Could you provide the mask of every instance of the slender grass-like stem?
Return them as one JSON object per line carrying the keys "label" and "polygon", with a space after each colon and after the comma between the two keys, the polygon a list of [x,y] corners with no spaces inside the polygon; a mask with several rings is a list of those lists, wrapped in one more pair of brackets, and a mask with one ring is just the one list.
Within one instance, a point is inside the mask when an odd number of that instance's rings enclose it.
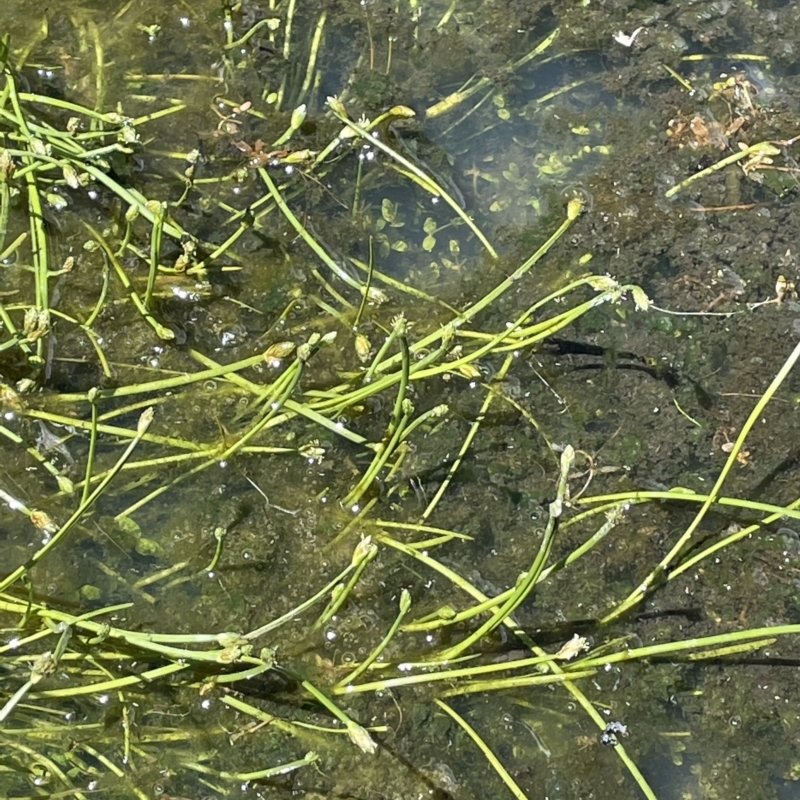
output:
{"label": "slender grass-like stem", "polygon": [[245,45],[250,39],[256,33],[262,28],[270,24],[273,20],[269,19],[262,19],[253,25],[239,38],[229,42],[224,45],[224,50],[230,50]]}
{"label": "slender grass-like stem", "polygon": [[[400,687],[420,685],[432,686],[440,683],[453,684],[465,678],[475,679],[484,675],[492,675],[499,672],[519,672],[540,667],[553,661],[554,655],[544,655],[524,658],[509,662],[446,669],[434,670],[430,663],[414,664],[403,663],[403,668],[412,671],[419,668],[418,673],[372,681],[361,684],[354,684],[352,676],[338,683],[334,689],[334,693],[346,694],[389,691]],[[535,685],[542,685],[560,682],[563,678],[540,672],[535,675],[527,675],[525,679],[529,681],[532,677],[536,677]],[[514,688],[502,683],[508,678],[498,678],[497,689]],[[587,669],[587,675],[593,674]]]}
{"label": "slender grass-like stem", "polygon": [[702,658],[715,658],[719,656],[718,647],[730,648],[734,646],[739,649],[728,651],[732,653],[748,652],[772,644],[778,636],[795,635],[800,634],[800,625],[779,625],[742,630],[736,630],[725,633],[679,641],[673,641],[627,649],[620,652],[595,657],[592,653],[569,664],[568,670],[600,667],[608,663],[617,663],[659,657],[675,657],[688,650],[700,651],[692,655],[693,661]]}
{"label": "slender grass-like stem", "polygon": [[[455,538],[465,541],[472,541],[474,537],[460,532],[428,525],[411,522],[402,522],[384,519],[378,519],[368,523],[374,526],[378,529],[389,529],[393,528],[406,530],[423,533],[429,533],[436,534],[438,538],[451,539]],[[411,546],[420,547],[420,542],[416,542]],[[427,543],[423,548],[427,549]]]}
{"label": "slender grass-like stem", "polygon": [[368,553],[357,547],[355,551],[357,555],[348,566],[320,590],[297,606],[280,617],[265,624],[246,634],[244,638],[250,640],[258,638],[280,627],[298,616],[307,609],[327,595],[346,577],[360,565],[361,559],[366,557]]}
{"label": "slender grass-like stem", "polygon": [[469,736],[473,740],[489,763],[517,800],[528,800],[528,796],[524,793],[508,771],[479,734],[464,718],[442,700],[436,698],[435,702],[438,707],[452,718]]}
{"label": "slender grass-like stem", "polygon": [[688,527],[669,551],[636,589],[623,601],[603,618],[602,622],[607,623],[617,618],[638,603],[648,592],[653,585],[663,574],[690,540],[711,507],[717,502],[720,491],[741,450],[748,435],[762,414],[765,408],[800,358],[800,342],[793,350],[773,380],[759,399],[742,427],[723,467],[712,489]]}
{"label": "slender grass-like stem", "polygon": [[[341,306],[349,311],[354,311],[354,305],[345,299],[319,272],[316,268],[312,268],[311,273],[325,289]],[[339,320],[343,327],[347,328],[349,326],[342,313],[322,302],[315,299],[322,308],[333,317]]]}
{"label": "slender grass-like stem", "polygon": [[98,232],[90,225],[83,223],[95,241],[101,248],[112,265],[118,278],[128,292],[131,299],[139,312],[144,319],[161,339],[169,341],[175,338],[174,331],[158,322],[152,315],[132,284],[124,268],[108,245]]}
{"label": "slender grass-like stem", "polygon": [[[285,402],[294,390],[300,377],[306,358],[299,356],[291,367],[274,383],[272,396],[267,399],[267,412],[232,444],[216,453],[205,461],[173,479],[169,484],[163,484],[116,515],[115,519],[119,522],[159,496],[204,470],[228,459],[243,448],[245,444],[264,429],[272,418],[277,415]],[[311,352],[314,347],[307,346]]]}
{"label": "slender grass-like stem", "polygon": [[[255,366],[264,362],[264,354],[258,354],[227,365],[220,365],[193,373],[176,375],[171,377],[109,389],[98,390],[97,399],[117,398],[152,393],[162,393],[167,391],[202,383],[207,380],[226,376]],[[64,393],[54,397],[58,402],[67,403],[86,401],[87,397],[86,393]]]}
{"label": "slender grass-like stem", "polygon": [[461,315],[464,320],[472,319],[481,311],[492,304],[513,285],[517,282],[546,255],[553,246],[569,229],[573,223],[580,215],[583,209],[583,202],[578,197],[569,201],[567,209],[567,216],[555,232],[519,267],[486,295],[463,311]]}
{"label": "slender grass-like stem", "polygon": [[404,588],[401,593],[400,606],[399,611],[392,625],[387,633],[381,641],[363,662],[356,667],[349,675],[337,683],[335,689],[354,683],[360,675],[368,669],[373,664],[395,636],[411,606],[411,598],[409,592]]}
{"label": "slender grass-like stem", "polygon": [[166,209],[166,203],[151,200],[149,207],[153,214],[154,219],[152,225],[150,241],[150,254],[148,276],[144,301],[144,308],[149,313],[152,307],[152,297],[158,271]]}
{"label": "slender grass-like stem", "polygon": [[402,329],[397,338],[401,352],[401,364],[400,377],[398,385],[398,389],[392,414],[387,431],[387,436],[391,437],[400,425],[409,381],[410,365],[410,356],[408,342],[405,333],[405,325]]}
{"label": "slender grass-like stem", "polygon": [[[0,262],[7,263],[11,257],[30,236],[26,231],[18,235],[0,254]],[[0,233],[4,242],[6,231],[1,220],[0,222]],[[2,190],[4,186],[8,189],[6,182],[0,182],[0,203],[2,203]],[[2,213],[2,209],[0,206],[0,213]],[[0,243],[1,248],[3,243]]]}
{"label": "slender grass-like stem", "polygon": [[[6,174],[0,174],[0,263],[4,263],[7,258],[15,252],[15,251],[27,237],[27,234],[20,234],[15,241],[6,249],[5,244],[8,228],[8,224],[10,205],[10,190]],[[4,165],[0,165],[1,170]]]}
{"label": "slender grass-like stem", "polygon": [[[366,282],[359,307],[352,325],[353,330],[357,331],[363,317],[370,294],[374,272],[374,240],[371,234],[368,241],[369,256]],[[359,170],[361,165],[359,163]]]}
{"label": "slender grass-like stem", "polygon": [[233,694],[227,694],[221,697],[221,702],[230,707],[247,715],[252,717],[260,722],[268,724],[283,732],[293,735],[297,735],[298,731],[296,725],[274,715],[268,713],[245,701]]}
{"label": "slender grass-like stem", "polygon": [[96,488],[78,507],[69,519],[54,533],[52,537],[23,564],[15,569],[0,582],[0,592],[4,591],[28,572],[48,554],[68,533],[102,494],[130,456],[151,424],[153,416],[152,410],[147,409],[140,417],[136,433],[114,466]]}
{"label": "slender grass-like stem", "polygon": [[342,501],[342,506],[346,508],[355,508],[363,495],[367,492],[379,475],[381,471],[404,437],[406,426],[411,416],[413,409],[409,401],[404,401],[404,409],[402,417],[387,443],[379,445],[374,458],[367,470],[357,484]]}
{"label": "slender grass-like stem", "polygon": [[82,505],[86,503],[91,491],[91,482],[96,454],[98,427],[98,409],[97,405],[94,401],[94,393],[90,393],[91,413],[89,446],[87,454],[83,489],[81,500]]}
{"label": "slender grass-like stem", "polygon": [[[29,418],[49,421],[59,425],[68,425],[80,430],[91,432],[93,421],[31,409],[27,409],[25,413]],[[141,437],[143,441],[206,454],[210,448],[197,442],[189,440],[149,433],[146,433]],[[99,415],[97,426],[98,432],[111,436],[129,439],[135,435],[135,431],[124,427],[105,424],[101,420],[108,415]],[[151,405],[150,401],[145,401],[137,406]],[[96,391],[95,401],[99,398],[100,392]],[[131,405],[128,410],[136,410]]]}
{"label": "slender grass-like stem", "polygon": [[346,584],[336,584],[331,593],[331,599],[328,605],[313,625],[313,629],[319,629],[335,616],[345,603],[360,579],[368,564],[377,556],[378,548],[369,539],[359,545],[365,549],[364,557],[359,557],[355,570]]}
{"label": "slender grass-like stem", "polygon": [[288,62],[292,51],[292,30],[296,8],[296,0],[289,0],[286,11],[286,16],[284,26],[284,38],[282,50],[284,59]]}
{"label": "slender grass-like stem", "polygon": [[[601,503],[609,503],[613,505],[620,503],[638,504],[650,501],[705,503],[712,496],[708,494],[698,493],[680,486],[668,491],[641,491],[607,494],[579,498],[575,503],[582,505]],[[753,501],[742,498],[718,496],[714,502],[718,505],[741,509],[749,511],[757,511],[768,515],[759,525],[765,525],[775,521],[781,517],[800,519],[800,512],[797,501],[787,506],[780,506],[758,501]]]}
{"label": "slender grass-like stem", "polygon": [[687,571],[693,568],[701,561],[710,557],[724,548],[728,547],[738,541],[751,536],[766,525],[777,522],[786,517],[796,517],[800,511],[800,498],[790,505],[764,519],[760,523],[748,526],[734,533],[729,534],[719,541],[704,548],[670,571],[667,580],[672,580]]}
{"label": "slender grass-like stem", "polygon": [[730,165],[748,157],[761,155],[766,156],[779,155],[782,151],[770,141],[763,141],[749,146],[721,159],[705,169],[695,172],[665,192],[665,197],[669,199],[691,184],[712,174]]}
{"label": "slender grass-like stem", "polygon": [[303,758],[271,767],[253,771],[236,771],[212,769],[196,762],[186,762],[182,764],[183,768],[202,774],[211,775],[226,780],[241,783],[264,781],[291,773],[303,767],[313,764],[319,760],[319,755],[314,751],[310,751]]}
{"label": "slender grass-like stem", "polygon": [[[419,521],[426,522],[430,517],[448,488],[473,442],[488,411],[495,398],[493,392],[487,392],[478,415],[472,423],[455,459],[449,469],[448,473],[427,505]],[[507,355],[495,378],[499,382],[503,380],[512,362],[512,356]]]}
{"label": "slender grass-like stem", "polygon": [[[44,218],[39,189],[35,173],[29,170],[24,175],[28,205],[28,210],[35,288],[34,293],[36,311],[49,319],[49,265],[48,242],[44,229]],[[10,72],[5,73],[9,99],[15,116],[28,147],[22,151],[23,162],[27,165],[32,165],[36,160],[33,148],[33,139],[21,106],[14,79]],[[36,358],[41,363],[43,359],[44,347],[44,337],[39,337],[36,341]]]}
{"label": "slender grass-like stem", "polygon": [[400,334],[402,330],[400,324],[402,320],[398,320],[393,326],[389,334],[384,340],[369,367],[364,375],[363,380],[364,384],[370,384],[373,380],[379,366],[385,357],[394,342]]}
{"label": "slender grass-like stem", "polygon": [[104,308],[108,290],[109,282],[109,271],[107,259],[104,261],[102,272],[102,279],[100,293],[93,309],[89,316],[84,323],[85,328],[91,328]]}
{"label": "slender grass-like stem", "polygon": [[489,619],[462,641],[441,653],[437,654],[437,658],[444,660],[456,657],[468,649],[493,630],[512,614],[526,598],[535,585],[543,569],[550,552],[565,499],[569,474],[574,458],[574,449],[568,445],[561,454],[561,470],[555,499],[550,505],[548,521],[539,547],[530,568],[522,575],[510,596]]}
{"label": "slender grass-like stem", "polygon": [[554,684],[573,683],[578,680],[589,678],[595,675],[598,670],[592,669],[586,669],[581,671],[576,670],[568,673],[558,673],[554,672],[546,673],[537,672],[524,675],[518,675],[491,680],[463,682],[442,692],[442,697],[450,697],[498,691],[505,691]]}
{"label": "slender grass-like stem", "polygon": [[373,754],[377,751],[377,745],[372,739],[368,731],[353,720],[335,703],[309,681],[303,679],[295,675],[291,675],[297,679],[302,687],[319,703],[344,724],[349,737],[364,753]]}
{"label": "slender grass-like stem", "polygon": [[322,247],[303,225],[289,207],[266,169],[259,166],[258,172],[266,186],[276,205],[284,215],[289,223],[310,248],[331,270],[338,277],[348,285],[360,292],[364,289],[362,285],[345,271]]}
{"label": "slender grass-like stem", "polygon": [[33,356],[33,351],[27,341],[22,337],[13,320],[7,311],[0,298],[0,321],[12,338],[3,344],[2,349],[18,346],[29,358]]}
{"label": "slender grass-like stem", "polygon": [[[460,89],[426,109],[426,117],[435,118],[451,111],[474,94],[484,89],[492,86],[492,79],[486,76],[476,79],[472,78]],[[557,28],[526,55],[509,65],[510,70],[516,69],[538,56],[554,43],[559,33],[559,29]]]}
{"label": "slender grass-like stem", "polygon": [[317,60],[324,30],[327,19],[327,11],[323,11],[319,17],[315,27],[309,52],[309,57],[307,62],[305,76],[300,91],[300,100],[304,97],[309,90],[315,73],[315,67]]}
{"label": "slender grass-like stem", "polygon": [[227,530],[221,526],[217,526],[214,531],[214,537],[216,542],[215,551],[209,564],[204,568],[203,572],[207,573],[211,573],[215,570],[223,551],[223,545],[227,534]]}

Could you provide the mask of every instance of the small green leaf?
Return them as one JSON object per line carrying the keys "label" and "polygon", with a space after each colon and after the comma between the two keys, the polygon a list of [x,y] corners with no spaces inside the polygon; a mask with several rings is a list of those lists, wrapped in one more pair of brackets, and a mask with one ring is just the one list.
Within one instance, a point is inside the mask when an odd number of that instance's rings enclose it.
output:
{"label": "small green leaf", "polygon": [[116,522],[120,530],[125,533],[133,534],[137,536],[141,536],[141,528],[132,518],[123,515],[116,518]]}
{"label": "small green leaf", "polygon": [[502,172],[504,178],[509,181],[513,183],[520,181],[521,175],[518,165],[514,162],[510,162],[507,169]]}
{"label": "small green leaf", "polygon": [[431,217],[427,217],[424,222],[423,229],[426,234],[431,235],[435,233],[437,229],[437,225],[435,220]]}
{"label": "small green leaf", "polygon": [[47,192],[45,195],[45,199],[50,207],[57,211],[61,211],[69,205],[67,199],[54,192]]}
{"label": "small green leaf", "polygon": [[381,213],[383,218],[390,224],[395,221],[397,213],[397,205],[387,198],[383,198],[381,205]]}
{"label": "small green leaf", "polygon": [[134,549],[140,555],[147,556],[164,557],[164,549],[158,542],[153,539],[146,537],[141,537],[135,542]]}
{"label": "small green leaf", "polygon": [[427,252],[431,252],[436,245],[436,239],[433,235],[429,235],[424,238],[422,244],[422,248]]}
{"label": "small green leaf", "polygon": [[642,289],[638,286],[631,286],[631,292],[635,305],[637,311],[645,311],[649,309],[650,305],[650,300]]}
{"label": "small green leaf", "polygon": [[100,588],[91,584],[85,584],[80,587],[79,592],[82,599],[89,601],[99,601],[102,596],[102,592]]}

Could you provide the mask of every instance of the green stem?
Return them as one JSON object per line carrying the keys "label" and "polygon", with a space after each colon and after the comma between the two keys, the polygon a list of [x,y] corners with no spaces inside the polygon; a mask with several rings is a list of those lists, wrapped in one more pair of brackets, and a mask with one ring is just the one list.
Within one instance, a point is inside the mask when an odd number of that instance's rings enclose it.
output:
{"label": "green stem", "polygon": [[399,611],[392,625],[387,633],[381,641],[365,660],[359,665],[346,677],[336,684],[335,689],[354,683],[357,678],[373,664],[384,650],[396,633],[409,610],[411,606],[411,600],[410,595],[407,589],[403,589],[401,595]]}
{"label": "green stem", "polygon": [[91,482],[95,459],[96,451],[98,428],[98,408],[94,398],[95,393],[90,392],[91,411],[90,436],[81,502],[83,504],[87,503],[91,488]]}
{"label": "green stem", "polygon": [[548,522],[540,545],[531,567],[522,576],[511,595],[487,621],[460,643],[437,655],[437,659],[446,660],[455,658],[480,640],[505,621],[526,598],[538,580],[551,549],[558,521],[561,515],[566,492],[569,474],[574,458],[573,448],[568,445],[561,454],[561,472],[555,501],[551,503]]}
{"label": "green stem", "polygon": [[162,237],[165,218],[166,205],[161,202],[153,201],[150,205],[154,215],[154,220],[152,225],[150,245],[150,259],[148,275],[148,279],[144,301],[144,307],[148,313],[152,306],[152,297],[159,265]]}
{"label": "green stem", "polygon": [[320,259],[344,282],[359,292],[363,291],[363,287],[360,282],[353,278],[332,258],[328,254],[302,224],[288,206],[280,192],[265,168],[259,167],[258,172],[266,186],[276,205],[297,233]]}
{"label": "green stem", "polygon": [[48,541],[25,562],[0,581],[0,592],[4,591],[41,561],[66,535],[77,523],[100,496],[128,459],[151,424],[153,416],[152,409],[147,409],[139,418],[136,434],[114,466],[91,494],[78,507],[72,515]]}
{"label": "green stem", "polygon": [[669,566],[690,540],[709,510],[717,501],[719,493],[742,448],[747,437],[768,404],[800,358],[800,343],[798,343],[780,370],[764,393],[759,399],[742,428],[715,483],[703,504],[686,530],[670,550],[644,580],[628,597],[600,621],[604,624],[616,619],[643,599],[658,578],[664,574]]}

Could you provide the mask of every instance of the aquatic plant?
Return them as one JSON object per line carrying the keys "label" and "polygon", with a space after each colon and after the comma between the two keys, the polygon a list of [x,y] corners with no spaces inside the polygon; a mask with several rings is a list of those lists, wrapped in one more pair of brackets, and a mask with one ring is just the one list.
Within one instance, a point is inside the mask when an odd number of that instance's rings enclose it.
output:
{"label": "aquatic plant", "polygon": [[[362,780],[377,779],[368,759],[379,753],[396,781],[448,791],[448,777],[421,759],[448,741],[479,752],[513,796],[525,798],[527,777],[505,762],[541,759],[559,739],[575,754],[591,743],[606,745],[644,797],[657,797],[625,741],[631,727],[593,683],[621,664],[640,665],[645,676],[662,659],[682,663],[739,659],[800,631],[794,624],[761,625],[686,637],[669,630],[660,641],[638,641],[637,626],[620,627],[658,591],[774,522],[800,517],[800,508],[722,494],[755,426],[786,381],[800,353],[796,346],[735,436],[712,488],[586,492],[605,473],[578,443],[559,442],[539,416],[554,389],[543,374],[522,364],[604,310],[615,320],[653,313],[642,287],[588,269],[592,255],[566,243],[585,223],[589,194],[569,184],[574,158],[557,151],[532,162],[536,177],[557,176],[561,191],[533,192],[534,175],[518,165],[471,167],[475,181],[507,183],[488,208],[513,204],[540,215],[535,244],[520,257],[491,239],[447,171],[432,166],[420,137],[405,136],[417,115],[402,102],[377,111],[351,89],[322,100],[319,58],[329,15],[322,9],[299,45],[295,3],[273,16],[244,23],[239,6],[223,4],[218,71],[236,99],[215,95],[216,123],[196,149],[181,149],[190,136],[172,123],[188,106],[147,88],[171,76],[128,72],[125,100],[114,104],[98,25],[72,20],[94,50],[93,107],[32,85],[26,66],[37,42],[12,52],[9,36],[2,41],[0,224],[3,438],[9,443],[8,478],[0,488],[6,511],[5,574],[0,579],[3,777],[16,792],[28,781],[47,792],[151,794],[206,788],[225,796],[238,784],[280,783],[281,776],[322,772],[346,772],[357,757]],[[478,537],[463,477],[503,412],[534,442],[543,474],[539,485],[503,487],[527,496],[523,543],[502,554],[503,588],[493,587],[458,554]],[[662,510],[688,521],[671,545],[636,567],[638,577],[615,584],[604,613],[534,630],[540,598],[559,580],[588,602],[600,547],[635,535],[647,513]],[[481,74],[426,108],[430,121],[462,113],[454,127],[491,102],[500,122],[512,116],[496,80]],[[795,140],[765,138],[664,190],[670,198],[740,161],[754,170]],[[528,722],[546,687],[559,689],[585,714],[565,732]],[[500,693],[509,698],[519,753],[503,753],[479,703]],[[278,49],[291,69],[272,72],[258,94],[239,83],[263,54]],[[512,73],[555,57],[556,28],[502,67]],[[706,540],[701,527],[719,509],[746,512],[750,523]],[[699,382],[631,353],[627,361],[672,386]],[[531,115],[584,84],[584,78],[543,94],[526,110]],[[398,749],[392,729],[395,709],[415,726]],[[370,67],[375,61],[375,10],[364,10]],[[513,390],[515,375],[539,379],[529,394]],[[382,50],[389,76],[395,40],[387,34]],[[587,159],[608,154],[599,142],[580,150]],[[423,35],[412,3],[409,36]],[[483,273],[478,292],[463,264]],[[157,40],[161,32],[151,23],[140,32]],[[247,573],[256,551],[263,568]],[[438,18],[445,27],[456,3]],[[343,650],[325,649],[340,636]]]}

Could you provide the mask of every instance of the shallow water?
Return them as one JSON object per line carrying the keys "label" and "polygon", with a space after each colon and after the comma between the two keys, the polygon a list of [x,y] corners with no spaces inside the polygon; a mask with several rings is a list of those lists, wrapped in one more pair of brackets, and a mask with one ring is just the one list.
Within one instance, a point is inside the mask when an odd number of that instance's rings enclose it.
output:
{"label": "shallow water", "polygon": [[[480,374],[413,382],[410,396],[419,411],[447,402],[446,423],[420,426],[396,475],[384,474],[360,502],[379,501],[353,529],[353,508],[340,506],[373,454],[340,430],[380,443],[395,403],[394,387],[335,417],[336,429],[296,416],[253,439],[261,451],[235,454],[191,475],[203,446],[218,455],[256,418],[260,408],[246,388],[215,376],[190,387],[102,401],[107,424],[130,429],[147,401],[157,400],[152,432],[166,438],[144,444],[72,534],[31,572],[37,597],[73,614],[125,602],[107,621],[130,631],[195,632],[250,631],[301,603],[345,567],[360,536],[416,523],[447,475],[474,420],[482,419],[478,435],[428,523],[474,537],[431,548],[431,554],[489,596],[512,586],[538,547],[559,472],[547,441],[579,450],[571,486],[574,516],[581,487],[590,495],[681,486],[708,491],[751,409],[795,345],[798,308],[790,288],[781,304],[752,305],[775,297],[778,276],[794,281],[798,235],[796,145],[780,145],[772,164],[742,161],[705,176],[668,199],[670,187],[746,145],[800,134],[797,46],[800,28],[791,3],[499,2],[241,4],[230,11],[230,35],[220,3],[63,3],[47,17],[9,0],[0,12],[0,30],[9,30],[19,89],[137,117],[180,104],[182,110],[137,126],[140,143],[109,165],[117,182],[168,203],[174,220],[199,240],[203,258],[247,221],[234,244],[200,276],[159,279],[153,313],[175,338],[165,343],[142,320],[113,271],[94,344],[81,325],[96,307],[107,262],[86,248],[86,221],[118,242],[125,228],[123,204],[102,185],[51,187],[67,204],[43,209],[52,265],[74,256],[76,268],[49,280],[51,307],[62,313],[36,370],[13,348],[0,349],[0,373],[8,384],[35,379],[23,413],[7,408],[3,423],[23,444],[5,444],[0,489],[62,523],[76,506],[33,456],[43,413],[61,444],[43,455],[74,482],[83,478],[89,435],[62,427],[63,417],[90,418],[82,393],[196,372],[201,358],[228,364],[281,342],[336,330],[337,340],[310,361],[296,392],[313,399],[363,369],[351,328],[358,301],[263,198],[267,190],[248,160],[273,151],[320,150],[341,128],[326,108],[327,95],[339,95],[354,120],[402,103],[416,115],[381,129],[382,137],[462,204],[499,253],[495,259],[442,200],[421,189],[374,148],[340,146],[321,175],[300,166],[269,166],[297,217],[347,273],[363,279],[351,257],[431,296],[417,299],[383,283],[389,302],[367,306],[360,328],[374,355],[395,314],[405,312],[415,340],[483,296],[522,263],[561,224],[569,198],[582,196],[588,209],[542,261],[468,327],[495,332],[539,299],[589,271],[643,286],[656,307],[642,314],[628,304],[598,306],[539,349],[516,352],[497,401],[483,419],[484,382],[501,370],[502,355],[479,361]],[[246,796],[486,798],[508,791],[464,733],[432,703],[443,687],[405,688],[337,699],[363,725],[381,726],[378,755],[363,755],[341,736],[268,727],[240,737],[250,719],[222,705],[229,690],[276,717],[329,727],[336,725],[287,678],[268,674],[227,686],[159,682],[98,696],[32,699],[5,722],[0,785],[10,797],[80,788],[101,796]],[[624,722],[630,734],[623,743],[659,798],[800,798],[795,641],[785,636],[757,651],[706,660],[610,664],[578,685],[606,720]],[[612,534],[580,561],[541,582],[516,618],[549,653],[579,632],[595,647],[623,635],[630,647],[799,621],[796,519],[786,519],[733,545],[659,588],[637,611],[606,627],[595,623],[640,583],[691,521],[695,506],[663,502],[632,507]],[[643,796],[596,726],[561,685],[471,694],[448,701],[475,727],[531,800]],[[394,620],[402,589],[411,592],[413,620],[447,603],[463,609],[468,601],[444,576],[383,544],[340,614],[313,628],[320,607],[257,643],[276,647],[279,665],[327,689],[375,647]],[[799,382],[793,372],[752,431],[723,494],[781,505],[797,500]],[[0,508],[5,573],[29,558],[42,537],[8,502]],[[19,325],[32,296],[31,257],[23,248],[2,267],[0,298]],[[448,643],[448,632],[395,637],[382,659],[409,663]],[[706,544],[761,515],[719,505],[708,515],[691,545]],[[149,227],[138,220],[122,264],[137,286],[146,285]],[[320,765],[261,782],[231,778],[300,758],[311,749],[320,753]],[[118,677],[159,667],[160,659],[122,648],[103,667]],[[558,532],[551,563],[567,555],[601,525],[596,518]],[[479,646],[481,664],[503,659],[523,644],[496,632]],[[111,428],[99,439],[98,468],[110,468],[127,440]],[[276,379],[287,363],[259,363],[242,375],[259,386]],[[28,228],[22,196],[12,203],[6,244]],[[16,647],[3,651],[2,698],[19,688],[11,659]],[[300,102],[308,117],[286,144],[277,144]],[[201,158],[184,199],[186,156],[196,148]],[[167,234],[160,258],[173,265],[181,243]],[[208,573],[219,527],[226,532],[220,561]],[[45,679],[52,688],[73,686],[67,669]],[[18,617],[8,614],[5,641],[19,638]],[[69,115],[38,110],[57,127]],[[124,728],[134,732],[134,750],[124,750]],[[242,45],[224,47],[263,21]],[[62,756],[74,740],[91,747]],[[47,729],[66,718],[72,731]]]}

